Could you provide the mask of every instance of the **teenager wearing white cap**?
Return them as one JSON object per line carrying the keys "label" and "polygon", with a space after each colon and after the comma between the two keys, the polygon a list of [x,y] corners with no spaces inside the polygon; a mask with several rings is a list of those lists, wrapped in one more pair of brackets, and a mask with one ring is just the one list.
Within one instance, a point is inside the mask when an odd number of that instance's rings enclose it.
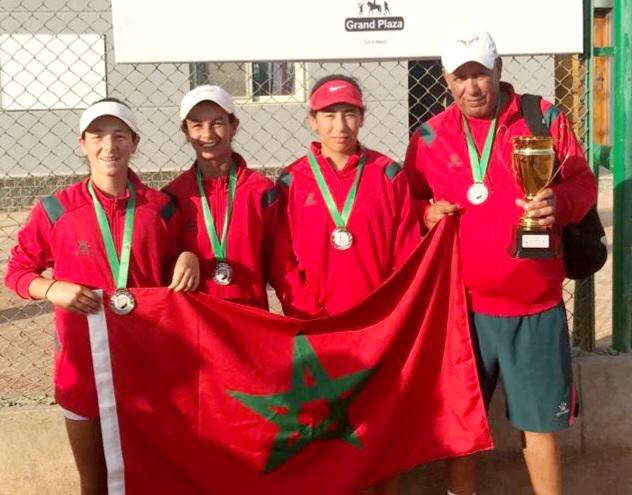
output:
{"label": "teenager wearing white cap", "polygon": [[180,107],[181,128],[195,155],[193,165],[164,188],[175,200],[183,216],[181,239],[185,248],[197,254],[201,264],[201,281],[199,290],[221,298],[264,309],[268,308],[266,286],[268,282],[274,287],[286,314],[298,315],[301,311],[318,309],[304,279],[298,271],[285,230],[277,190],[270,179],[248,167],[244,158],[233,150],[232,145],[239,123],[231,96],[220,86],[204,85],[192,89],[183,97]]}
{"label": "teenager wearing white cap", "polygon": [[[470,303],[472,331],[476,348],[483,396],[488,405],[500,372],[503,378],[509,420],[522,433],[524,453],[534,492],[539,495],[561,495],[560,453],[555,434],[573,422],[576,402],[574,393],[566,317],[562,299],[562,286],[565,276],[561,252],[548,259],[520,258],[512,256],[510,247],[514,244],[515,227],[525,212],[541,226],[550,229],[552,245],[559,247],[561,226],[580,220],[595,203],[596,193],[595,181],[568,118],[555,106],[543,100],[537,103],[554,141],[554,154],[560,168],[558,180],[535,195],[531,202],[526,203],[512,166],[513,137],[532,135],[522,111],[522,99],[509,84],[501,81],[502,62],[497,53],[495,42],[487,32],[473,27],[456,30],[448,39],[442,53],[443,75],[455,102],[445,110],[428,120],[413,134],[407,152],[405,164],[413,192],[424,205],[420,214],[425,227],[431,228],[446,215],[459,215],[459,234],[463,276]],[[454,495],[472,495],[476,487],[476,459],[472,456],[448,462],[449,488]]]}
{"label": "teenager wearing white cap", "polygon": [[[172,288],[182,291],[194,286],[196,261],[191,253],[180,258],[176,276],[172,278],[171,272],[179,252],[176,233],[179,229],[179,217],[174,204],[167,195],[146,187],[128,166],[140,140],[135,115],[127,105],[117,99],[106,99],[89,106],[81,116],[79,127],[79,144],[89,163],[90,171],[88,178],[42,200],[34,207],[26,224],[19,232],[8,263],[5,283],[21,297],[36,300],[46,299],[54,305],[56,326],[55,373],[55,399],[63,409],[69,438],[80,476],[82,494],[107,494],[106,470],[98,418],[99,414],[89,341],[86,315],[96,312],[103,303],[118,313],[130,312],[139,303],[126,288],[160,286],[172,279]],[[102,289],[114,293],[102,302],[93,289]],[[52,269],[52,276],[42,276],[46,269]]]}

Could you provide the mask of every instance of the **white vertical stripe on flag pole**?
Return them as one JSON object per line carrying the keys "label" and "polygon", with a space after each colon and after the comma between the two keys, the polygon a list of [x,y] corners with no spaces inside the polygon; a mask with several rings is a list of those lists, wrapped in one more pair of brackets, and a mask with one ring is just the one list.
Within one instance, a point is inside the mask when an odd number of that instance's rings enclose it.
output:
{"label": "white vertical stripe on flag pole", "polygon": [[102,304],[99,312],[88,316],[91,351],[98,399],[103,442],[107,468],[108,484],[108,495],[125,495],[124,468],[113,380],[112,374],[106,318],[103,306],[103,294],[101,290],[96,291],[102,299]]}

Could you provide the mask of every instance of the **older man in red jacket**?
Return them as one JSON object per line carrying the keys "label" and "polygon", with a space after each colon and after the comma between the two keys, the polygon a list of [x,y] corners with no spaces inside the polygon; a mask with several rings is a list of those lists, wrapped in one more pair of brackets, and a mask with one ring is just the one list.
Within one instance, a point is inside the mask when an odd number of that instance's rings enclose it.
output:
{"label": "older man in red jacket", "polygon": [[[493,40],[486,31],[467,28],[454,33],[447,42],[442,54],[444,76],[455,103],[422,125],[412,136],[407,153],[405,165],[414,195],[422,201],[421,218],[425,227],[431,228],[446,215],[459,215],[461,253],[464,280],[468,292],[473,333],[477,341],[481,384],[485,399],[490,400],[500,371],[507,398],[507,413],[512,424],[522,432],[525,459],[535,494],[561,495],[560,454],[554,433],[569,425],[574,418],[575,401],[565,312],[562,303],[562,286],[565,275],[561,254],[545,259],[512,257],[510,248],[515,241],[515,227],[524,212],[550,233],[552,245],[560,251],[561,226],[581,220],[596,201],[596,185],[568,119],[556,106],[542,100],[540,109],[553,138],[556,161],[560,164],[559,179],[536,194],[531,202],[525,201],[512,167],[512,138],[531,134],[521,110],[521,98],[509,84],[500,81],[502,65]],[[473,495],[476,485],[476,465],[473,457],[450,461],[448,472],[450,492],[456,495]]]}

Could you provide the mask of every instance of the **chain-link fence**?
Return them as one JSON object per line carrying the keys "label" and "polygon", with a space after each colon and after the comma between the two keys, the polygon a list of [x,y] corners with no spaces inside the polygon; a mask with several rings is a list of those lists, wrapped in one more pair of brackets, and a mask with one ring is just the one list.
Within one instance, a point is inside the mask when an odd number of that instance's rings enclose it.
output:
{"label": "chain-link fence", "polygon": [[[328,73],[343,73],[356,77],[364,89],[368,113],[361,136],[363,143],[401,161],[405,153],[409,132],[431,115],[443,109],[451,101],[442,82],[440,64],[436,61],[391,61],[348,63],[324,63],[308,62],[175,64],[114,64],[110,6],[107,0],[3,0],[0,10],[0,152],[0,221],[2,273],[17,232],[37,197],[51,193],[85,175],[88,169],[77,147],[77,127],[81,110],[100,97],[111,96],[128,101],[138,114],[142,140],[133,164],[145,181],[157,188],[192,163],[192,153],[179,129],[178,106],[182,95],[195,85],[208,82],[221,84],[235,96],[241,125],[234,145],[250,164],[274,175],[280,167],[304,153],[311,136],[305,123],[307,90],[315,80]],[[53,329],[51,306],[44,302],[22,301],[4,289],[0,311],[0,405],[51,400]],[[503,80],[513,83],[518,92],[536,93],[556,102],[569,114],[580,137],[586,136],[585,69],[580,56],[506,57]],[[573,286],[566,286],[567,303],[573,299]],[[574,307],[582,311],[589,307],[587,299]],[[574,305],[567,304],[572,319]]]}

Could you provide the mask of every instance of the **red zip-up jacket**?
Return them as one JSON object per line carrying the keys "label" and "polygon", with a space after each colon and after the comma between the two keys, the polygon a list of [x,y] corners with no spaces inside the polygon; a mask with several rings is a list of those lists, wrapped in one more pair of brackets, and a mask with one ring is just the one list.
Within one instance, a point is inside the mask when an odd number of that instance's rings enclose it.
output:
{"label": "red zip-up jacket", "polygon": [[[278,191],[273,182],[261,174],[248,168],[244,159],[236,153],[232,154],[237,166],[237,184],[227,238],[227,261],[233,270],[233,282],[223,287],[215,283],[213,277],[216,261],[204,221],[203,212],[197,184],[195,164],[163,189],[174,198],[182,215],[181,245],[183,249],[194,252],[200,260],[200,285],[199,290],[217,297],[268,310],[266,287],[268,281],[273,286],[283,306],[285,314],[296,316],[304,315],[305,310],[318,311],[315,299],[296,265],[287,234],[287,225],[281,211]],[[219,239],[223,228],[228,199],[228,176],[203,179],[203,185]]]}
{"label": "red zip-up jacket", "polygon": [[[40,201],[33,209],[25,225],[19,232],[7,266],[5,284],[23,298],[29,298],[28,285],[45,270],[51,268],[54,279],[76,283],[94,289],[114,289],[115,286],[91,197],[85,180]],[[128,283],[128,287],[143,287],[162,286],[169,279],[172,267],[178,254],[177,234],[179,218],[175,205],[168,196],[143,185],[135,174],[130,171],[129,176],[136,189],[136,206]],[[90,349],[87,318],[55,306],[55,321],[57,329],[55,356],[55,398],[62,407],[81,416],[92,418],[99,416]],[[95,188],[95,192],[106,213],[118,255],[120,255],[127,198],[111,198]]]}
{"label": "red zip-up jacket", "polygon": [[[428,205],[427,200],[444,200],[462,206],[459,220],[460,248],[464,281],[468,291],[472,310],[479,313],[500,316],[518,316],[539,313],[559,304],[562,299],[562,285],[565,277],[561,255],[552,259],[518,259],[510,256],[508,250],[513,241],[514,229],[524,211],[515,204],[515,199],[525,197],[515,179],[512,162],[512,137],[532,134],[520,111],[520,98],[509,84],[501,83],[501,90],[505,95],[506,101],[498,115],[497,128],[490,160],[484,182],[490,193],[488,199],[479,206],[467,202],[466,194],[473,181],[467,145],[462,123],[462,115],[455,104],[431,119],[414,132],[408,148],[404,167],[410,178],[413,194]],[[541,109],[554,141],[556,158],[561,167],[557,180],[552,187],[556,200],[556,224],[553,229],[553,245],[560,246],[561,225],[580,221],[596,200],[596,184],[570,123],[564,113],[548,102],[542,100]],[[492,119],[468,118],[468,123],[480,155]]]}
{"label": "red zip-up jacket", "polygon": [[[288,166],[278,180],[289,220],[291,238],[300,269],[316,292],[319,304],[330,314],[337,313],[349,308],[367,296],[397,269],[421,240],[419,225],[411,206],[411,196],[407,177],[393,160],[375,151],[366,149],[366,163],[359,184],[356,198],[347,226],[354,238],[353,246],[344,252],[333,247],[330,234],[336,227],[320,191],[306,155]],[[361,154],[360,150],[350,158],[342,171],[336,171],[321,153],[320,143],[312,143],[311,148],[340,212],[353,183]]]}

